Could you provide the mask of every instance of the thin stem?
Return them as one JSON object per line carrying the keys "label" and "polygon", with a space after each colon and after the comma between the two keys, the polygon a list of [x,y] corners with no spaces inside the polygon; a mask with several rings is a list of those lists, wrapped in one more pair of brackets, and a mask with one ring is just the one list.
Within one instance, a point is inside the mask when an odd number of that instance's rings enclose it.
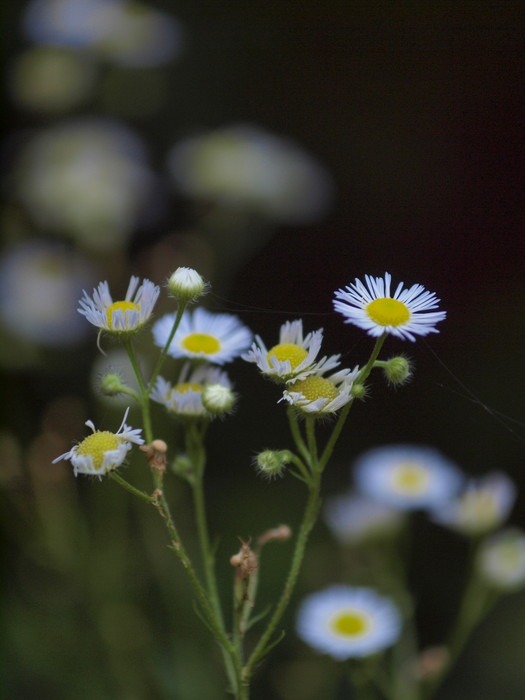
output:
{"label": "thin stem", "polygon": [[128,355],[139,389],[139,401],[141,408],[146,442],[149,443],[153,440],[153,433],[149,408],[149,393],[144,381],[140,367],[133,344],[130,339],[126,337],[123,341],[124,347]]}
{"label": "thin stem", "polygon": [[113,471],[109,473],[110,478],[120,485],[122,487],[135,496],[148,503],[153,505],[153,499],[150,495],[145,492],[141,491],[122,478],[117,472]]}
{"label": "thin stem", "polygon": [[289,571],[282,594],[269,622],[247,662],[243,670],[244,683],[248,684],[256,664],[264,655],[271,638],[286,609],[296,582],[303,559],[308,538],[317,518],[320,504],[320,474],[316,473],[312,481],[303,517],[298,534]]}
{"label": "thin stem", "polygon": [[173,326],[166,342],[160,353],[155,366],[151,375],[150,380],[147,386],[147,390],[148,396],[151,391],[159,374],[167,355],[168,350],[177,329],[179,325],[186,307],[186,302],[180,302],[176,314]]}
{"label": "thin stem", "polygon": [[291,405],[287,409],[287,414],[291,433],[298,451],[309,466],[311,466],[311,458],[310,453],[301,434],[297,414]]}

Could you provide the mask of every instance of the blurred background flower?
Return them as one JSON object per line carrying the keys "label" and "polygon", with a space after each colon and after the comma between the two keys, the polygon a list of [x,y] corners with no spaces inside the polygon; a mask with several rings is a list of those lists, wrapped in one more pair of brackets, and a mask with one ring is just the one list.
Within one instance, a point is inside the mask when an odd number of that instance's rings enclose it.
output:
{"label": "blurred background flower", "polygon": [[[310,327],[324,327],[323,353],[341,353],[344,367],[363,363],[369,352],[367,341],[332,312],[333,291],[366,274],[384,275],[435,290],[447,315],[437,334],[413,348],[413,381],[392,393],[374,376],[366,401],[352,409],[351,427],[326,475],[327,496],[348,492],[348,469],[358,455],[381,443],[430,443],[459,463],[469,477],[494,463],[514,481],[518,491],[509,526],[523,527],[523,428],[511,420],[525,413],[523,338],[524,105],[522,98],[524,18],[515,3],[422,3],[416,11],[398,3],[349,4],[169,2],[141,3],[122,0],[33,0],[7,4],[5,28],[8,132],[3,147],[0,284],[0,380],[3,391],[0,466],[6,537],[4,611],[7,658],[5,684],[9,697],[76,698],[88,691],[93,698],[217,700],[224,695],[205,630],[195,624],[189,593],[155,517],[109,485],[75,481],[65,463],[50,465],[53,457],[72,448],[89,416],[98,425],[118,425],[123,406],[93,390],[91,377],[115,370],[125,379],[128,366],[108,339],[102,359],[95,346],[96,333],[76,311],[81,294],[105,279],[121,299],[132,273],[161,285],[178,266],[194,267],[213,285],[204,302],[215,311],[233,313],[262,338],[277,337],[283,321],[314,314]],[[262,384],[250,366],[235,362],[230,375],[240,398],[235,417],[210,427],[210,521],[218,534],[217,563],[223,591],[232,583],[228,560],[239,541],[286,520],[294,528],[303,502],[294,479],[260,480],[250,468],[254,452],[289,448],[282,405],[272,384]],[[525,685],[520,639],[525,613],[525,595],[519,591],[492,612],[489,625],[480,628],[439,697],[478,700],[480,696],[522,700]],[[417,628],[424,646],[440,643],[457,604],[464,569],[466,542],[415,513],[410,575],[417,597]],[[289,634],[260,671],[253,700],[343,698],[350,692],[340,670]],[[336,582],[359,585],[364,563],[321,524],[315,531],[296,600]],[[261,599],[273,602],[291,551],[287,543],[270,555],[261,580]],[[181,523],[191,514],[185,489],[177,481],[169,495]],[[152,408],[160,437],[173,441],[172,426],[159,405]],[[151,367],[151,334],[146,328],[138,339],[141,367]],[[150,485],[140,459],[126,467],[126,476],[145,489]],[[339,515],[330,526],[343,533],[361,525]],[[174,308],[165,294],[155,309],[156,320]],[[518,539],[508,558],[521,566],[522,544]],[[398,354],[407,346],[389,337],[387,353]],[[294,606],[285,623],[293,629]],[[184,533],[191,551],[191,529]]]}

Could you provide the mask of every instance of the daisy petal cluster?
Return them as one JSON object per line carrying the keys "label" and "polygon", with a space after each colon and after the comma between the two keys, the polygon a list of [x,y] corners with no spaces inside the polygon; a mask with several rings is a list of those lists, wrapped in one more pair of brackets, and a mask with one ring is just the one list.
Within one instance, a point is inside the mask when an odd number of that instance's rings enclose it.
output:
{"label": "daisy petal cluster", "polygon": [[162,377],[158,377],[151,394],[151,399],[165,406],[169,412],[179,416],[194,417],[200,417],[208,415],[208,411],[203,402],[203,395],[207,387],[220,386],[231,392],[231,383],[226,373],[215,367],[207,365],[201,365],[192,368],[191,363],[185,363],[180,373],[177,383],[173,384]]}
{"label": "daisy petal cluster", "polygon": [[63,459],[70,460],[73,466],[75,477],[79,474],[94,475],[100,478],[104,475],[122,465],[133,444],[141,445],[145,442],[141,436],[142,429],[134,429],[127,425],[126,420],[129,411],[129,407],[125,413],[120,427],[116,433],[108,431],[98,431],[91,420],[86,421],[86,425],[92,430],[92,434],[87,437],[69,451],[54,459],[53,464]]}
{"label": "daisy petal cluster", "polygon": [[319,652],[328,654],[338,660],[367,657],[382,651],[395,643],[400,634],[402,625],[400,613],[395,605],[388,598],[381,596],[372,589],[351,587],[338,585],[310,595],[302,603],[297,614],[297,634],[307,643]]}
{"label": "daisy petal cluster", "polygon": [[242,356],[245,361],[255,363],[261,372],[269,378],[279,382],[286,382],[303,379],[312,374],[333,369],[339,365],[339,355],[317,359],[322,344],[323,330],[319,329],[304,336],[302,320],[297,320],[292,322],[286,322],[281,327],[279,335],[279,342],[268,350],[262,339],[257,335],[249,351]]}
{"label": "daisy petal cluster", "polygon": [[433,448],[401,444],[384,446],[370,450],[359,457],[354,466],[354,480],[360,492],[377,501],[402,510],[429,509],[439,508],[457,496],[463,483],[463,477],[458,467]]}
{"label": "daisy petal cluster", "polygon": [[460,495],[455,499],[442,505],[433,515],[434,521],[451,528],[466,535],[480,535],[496,529],[506,520],[514,504],[516,497],[516,486],[504,473],[494,472],[480,479],[471,479],[466,484]]}
{"label": "daisy petal cluster", "polygon": [[92,298],[84,291],[83,296],[79,302],[78,312],[82,315],[93,325],[104,331],[119,333],[125,333],[135,331],[145,324],[149,320],[160,292],[159,287],[146,279],[139,285],[140,279],[132,275],[124,300],[113,301],[107,281],[102,282],[93,290]]}
{"label": "daisy petal cluster", "polygon": [[[236,316],[224,313],[212,313],[200,307],[192,311],[185,311],[167,351],[171,357],[205,361],[220,365],[227,363],[239,356],[249,347],[252,340],[252,333]],[[155,345],[163,348],[167,343],[176,318],[176,314],[167,314],[158,320],[152,328]]]}
{"label": "daisy petal cluster", "polygon": [[333,414],[352,400],[353,396],[352,392],[353,384],[359,373],[359,367],[355,366],[354,370],[344,369],[326,377],[322,376],[322,372],[311,374],[305,378],[288,384],[288,388],[284,391],[282,399],[306,414],[314,416],[319,416]]}
{"label": "daisy petal cluster", "polygon": [[439,301],[434,293],[428,291],[418,283],[406,289],[403,283],[399,283],[392,294],[391,289],[391,274],[385,273],[384,278],[365,275],[365,284],[357,278],[353,284],[335,292],[334,308],[345,317],[345,322],[353,324],[367,331],[370,336],[378,337],[389,333],[399,338],[414,341],[416,335],[424,336],[438,330],[434,326],[445,318],[446,312],[436,311]]}

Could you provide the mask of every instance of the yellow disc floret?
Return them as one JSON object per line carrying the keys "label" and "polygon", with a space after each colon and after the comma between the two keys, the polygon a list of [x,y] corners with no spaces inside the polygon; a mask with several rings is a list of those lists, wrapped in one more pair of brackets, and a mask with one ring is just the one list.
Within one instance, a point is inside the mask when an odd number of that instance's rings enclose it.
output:
{"label": "yellow disc floret", "polygon": [[333,619],[331,626],[334,632],[339,635],[347,637],[358,637],[366,633],[369,627],[369,621],[362,613],[351,611],[353,612],[343,612]]}
{"label": "yellow disc floret", "polygon": [[103,465],[105,452],[117,450],[121,443],[121,438],[117,435],[108,431],[97,431],[86,438],[77,446],[76,450],[77,454],[92,458],[95,469],[101,469]]}
{"label": "yellow disc floret", "polygon": [[304,348],[292,343],[282,343],[277,345],[276,345],[269,350],[267,354],[267,358],[270,363],[272,358],[274,358],[281,362],[289,361],[292,369],[295,369],[307,356],[307,352]]}
{"label": "yellow disc floret", "polygon": [[313,375],[302,380],[297,381],[292,385],[290,390],[301,394],[308,400],[313,402],[319,399],[325,399],[331,401],[337,398],[339,394],[335,385],[331,382],[323,377]]}
{"label": "yellow disc floret", "polygon": [[366,311],[371,320],[381,326],[389,326],[396,327],[404,324],[408,322],[410,318],[410,312],[408,308],[404,303],[392,298],[387,297],[375,299],[366,306]]}
{"label": "yellow disc floret", "polygon": [[113,318],[114,312],[119,311],[124,312],[133,310],[139,312],[140,312],[140,307],[138,304],[128,301],[120,301],[112,303],[107,309],[106,312],[107,322],[109,327],[112,328]]}
{"label": "yellow disc floret", "polygon": [[173,389],[173,392],[178,392],[176,393],[183,394],[193,392],[202,393],[204,387],[201,384],[188,382],[178,383]]}
{"label": "yellow disc floret", "polygon": [[221,348],[221,345],[218,339],[208,334],[200,333],[193,333],[188,335],[182,340],[181,344],[183,348],[191,353],[200,354],[213,355],[219,352]]}
{"label": "yellow disc floret", "polygon": [[409,462],[405,462],[398,465],[394,471],[393,478],[393,484],[395,488],[402,492],[416,494],[424,492],[428,485],[429,478],[428,473],[420,464]]}

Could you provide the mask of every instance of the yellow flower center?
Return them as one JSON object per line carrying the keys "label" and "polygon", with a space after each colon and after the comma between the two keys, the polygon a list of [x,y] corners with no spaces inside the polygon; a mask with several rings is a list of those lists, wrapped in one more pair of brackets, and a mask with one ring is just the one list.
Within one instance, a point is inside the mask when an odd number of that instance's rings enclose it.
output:
{"label": "yellow flower center", "polygon": [[188,335],[183,339],[181,344],[186,351],[193,353],[202,353],[208,355],[213,355],[220,351],[221,345],[218,339],[208,334],[200,333],[193,333]]}
{"label": "yellow flower center", "polygon": [[269,350],[267,354],[267,358],[269,363],[273,357],[280,362],[289,361],[292,369],[295,369],[307,356],[307,351],[303,348],[295,344],[289,343],[283,343],[276,345]]}
{"label": "yellow flower center", "polygon": [[366,311],[371,320],[382,326],[392,326],[396,327],[405,324],[410,318],[410,312],[407,306],[398,300],[387,297],[388,298],[379,298],[369,303],[366,307]]}
{"label": "yellow flower center", "polygon": [[413,494],[424,492],[428,485],[429,479],[428,473],[419,463],[405,462],[396,466],[392,480],[394,488],[404,493]]}
{"label": "yellow flower center", "polygon": [[370,626],[370,622],[366,616],[359,612],[351,611],[353,612],[343,612],[336,616],[332,621],[331,625],[334,632],[339,635],[347,637],[357,637],[361,636],[367,632]]}
{"label": "yellow flower center", "polygon": [[311,402],[321,398],[331,401],[338,397],[338,391],[334,384],[325,378],[313,375],[302,380],[300,380],[291,385],[290,391],[300,393]]}
{"label": "yellow flower center", "polygon": [[97,431],[86,438],[78,445],[76,450],[78,454],[85,456],[91,456],[95,468],[98,469],[102,468],[105,453],[119,448],[121,441],[121,437],[114,434],[108,431]]}
{"label": "yellow flower center", "polygon": [[203,389],[202,385],[195,383],[184,382],[186,383],[180,383],[175,386],[172,391],[179,394],[183,394],[191,392],[195,392],[202,393]]}
{"label": "yellow flower center", "polygon": [[107,322],[109,327],[112,328],[113,316],[116,311],[120,311],[124,313],[131,310],[135,310],[140,312],[140,307],[139,305],[129,301],[119,301],[115,302],[108,307],[106,311]]}

